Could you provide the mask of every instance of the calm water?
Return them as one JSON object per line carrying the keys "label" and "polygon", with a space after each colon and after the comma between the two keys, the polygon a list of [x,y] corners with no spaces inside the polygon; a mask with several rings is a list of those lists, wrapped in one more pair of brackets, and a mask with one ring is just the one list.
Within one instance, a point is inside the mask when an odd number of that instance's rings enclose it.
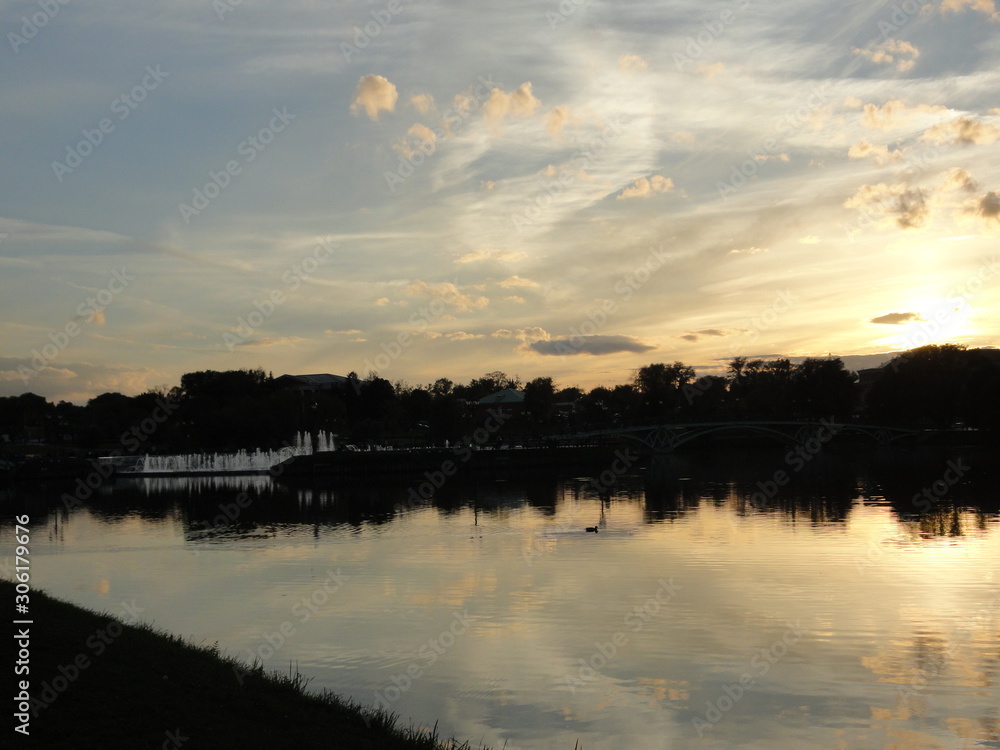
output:
{"label": "calm water", "polygon": [[[669,482],[650,484],[642,472],[625,476],[602,498],[585,476],[467,483],[452,479],[431,502],[406,504],[413,483],[371,486],[295,485],[268,478],[115,481],[86,504],[67,512],[58,501],[62,486],[20,486],[2,494],[4,551],[10,551],[13,511],[32,513],[33,583],[55,595],[97,609],[121,613],[124,601],[160,627],[285,671],[293,661],[315,688],[329,688],[365,703],[381,703],[416,724],[438,721],[442,734],[507,748],[656,748],[1000,748],[1000,525],[991,455],[926,453],[905,458],[820,456],[771,497],[752,495],[784,465],[780,452],[724,457],[690,456],[672,460]],[[933,503],[912,500],[925,486]]]}

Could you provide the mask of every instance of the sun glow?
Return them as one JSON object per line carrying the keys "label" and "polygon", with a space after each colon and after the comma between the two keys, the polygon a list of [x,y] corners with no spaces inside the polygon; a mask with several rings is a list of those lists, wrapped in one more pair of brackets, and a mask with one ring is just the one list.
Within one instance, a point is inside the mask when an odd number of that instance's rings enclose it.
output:
{"label": "sun glow", "polygon": [[967,301],[959,297],[912,300],[904,304],[901,309],[908,310],[913,317],[894,326],[890,335],[877,339],[875,343],[899,350],[904,350],[926,345],[959,342],[977,334],[973,320],[974,311]]}

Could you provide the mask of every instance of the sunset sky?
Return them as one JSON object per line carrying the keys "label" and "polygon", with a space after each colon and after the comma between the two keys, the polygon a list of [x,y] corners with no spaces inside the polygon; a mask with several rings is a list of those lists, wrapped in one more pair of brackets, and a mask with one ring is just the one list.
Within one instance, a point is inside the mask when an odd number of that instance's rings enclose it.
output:
{"label": "sunset sky", "polygon": [[875,366],[892,352],[935,341],[996,346],[1000,327],[1000,13],[992,0],[879,3],[523,0],[493,4],[437,0],[339,1],[180,0],[166,3],[0,2],[2,179],[0,191],[0,395],[34,393],[79,402],[104,392],[176,385],[184,371],[261,367],[274,373],[356,372],[420,384],[445,376],[461,383],[496,368],[528,378],[551,374],[559,386],[622,383],[644,363],[680,360],[705,373],[716,371],[735,355],[843,356],[850,366]]}

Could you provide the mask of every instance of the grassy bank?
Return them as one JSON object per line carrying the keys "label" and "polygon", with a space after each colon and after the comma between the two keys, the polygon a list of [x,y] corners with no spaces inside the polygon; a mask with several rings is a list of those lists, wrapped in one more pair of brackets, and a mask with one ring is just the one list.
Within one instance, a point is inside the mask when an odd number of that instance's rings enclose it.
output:
{"label": "grassy bank", "polygon": [[[87,610],[32,590],[30,597],[30,674],[13,679],[29,679],[33,706],[27,738],[14,730],[17,722],[8,708],[0,746],[76,750],[236,748],[346,748],[362,750],[437,750],[455,745],[439,741],[430,733],[397,728],[394,716],[348,703],[329,693],[307,694],[302,677],[268,673],[221,654],[216,649],[196,646],[146,625],[126,625],[120,618]],[[0,600],[13,612],[15,591],[12,583],[0,580]],[[21,625],[8,625],[15,634]]]}

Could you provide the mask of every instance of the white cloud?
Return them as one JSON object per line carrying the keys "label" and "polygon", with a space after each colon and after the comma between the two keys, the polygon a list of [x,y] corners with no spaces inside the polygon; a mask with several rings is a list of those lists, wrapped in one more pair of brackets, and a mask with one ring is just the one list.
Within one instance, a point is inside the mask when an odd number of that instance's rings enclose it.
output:
{"label": "white cloud", "polygon": [[1000,15],[997,11],[994,0],[943,0],[941,7],[941,13],[958,13],[967,8],[974,11],[980,12],[988,16],[993,22],[1000,21]]}
{"label": "white cloud", "polygon": [[420,114],[426,114],[432,111],[435,107],[435,101],[433,96],[429,94],[418,94],[410,97],[410,103]]}
{"label": "white cloud", "polygon": [[725,72],[726,68],[725,64],[722,62],[716,62],[714,63],[703,63],[696,68],[696,72],[711,80]]}
{"label": "white cloud", "polygon": [[489,303],[489,299],[481,295],[464,293],[458,286],[450,282],[432,283],[416,280],[405,287],[406,294],[417,296],[424,296],[440,300],[462,312],[472,312],[486,307]]}
{"label": "white cloud", "polygon": [[938,105],[922,105],[910,106],[898,99],[893,99],[880,106],[873,104],[865,104],[861,120],[862,124],[869,128],[879,130],[887,130],[907,125],[920,114],[936,114],[948,111],[946,107]]}
{"label": "white cloud", "polygon": [[863,139],[863,140],[851,146],[848,152],[849,159],[862,159],[871,157],[877,166],[884,166],[890,163],[899,162],[903,157],[903,152],[898,149],[890,150],[886,145],[875,145]]}
{"label": "white cloud", "polygon": [[618,67],[620,71],[628,73],[633,73],[646,70],[649,66],[648,62],[639,55],[626,55],[624,54],[619,57],[618,63]]}
{"label": "white cloud", "polygon": [[624,189],[618,197],[619,200],[634,198],[646,198],[656,194],[668,193],[674,189],[674,184],[672,179],[659,175],[651,175],[653,176],[639,178],[628,187]]}
{"label": "white cloud", "polygon": [[436,133],[428,127],[420,123],[416,123],[407,130],[407,136],[396,141],[392,147],[408,160],[418,151],[428,154],[433,153],[437,139]]}
{"label": "white cloud", "polygon": [[547,132],[551,135],[556,136],[561,134],[570,119],[569,110],[565,107],[557,107],[549,111],[545,118],[545,127]]}
{"label": "white cloud", "polygon": [[371,120],[378,121],[380,112],[393,112],[399,95],[396,86],[381,75],[370,74],[363,76],[359,79],[351,106],[351,113],[356,114],[363,109]]}
{"label": "white cloud", "polygon": [[516,276],[511,276],[499,282],[498,286],[505,289],[520,288],[541,288],[540,284],[532,280],[520,277],[515,275]]}
{"label": "white cloud", "polygon": [[908,41],[893,39],[889,39],[875,46],[863,49],[855,48],[854,54],[862,56],[876,64],[893,65],[898,72],[907,72],[915,67],[917,58],[921,55],[919,49]]}
{"label": "white cloud", "polygon": [[993,143],[1000,139],[1000,127],[991,123],[983,122],[970,117],[960,117],[945,123],[940,123],[933,126],[924,133],[923,140],[940,144],[967,145],[985,145]]}
{"label": "white cloud", "polygon": [[499,88],[494,88],[483,106],[484,117],[489,124],[496,125],[501,123],[509,117],[525,117],[531,115],[541,106],[541,102],[532,94],[532,82],[524,82],[514,91],[507,93]]}

